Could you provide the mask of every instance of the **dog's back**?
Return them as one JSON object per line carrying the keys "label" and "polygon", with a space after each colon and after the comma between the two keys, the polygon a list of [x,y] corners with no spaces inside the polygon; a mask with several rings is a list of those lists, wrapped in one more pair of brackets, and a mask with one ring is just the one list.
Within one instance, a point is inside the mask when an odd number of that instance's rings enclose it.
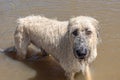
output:
{"label": "dog's back", "polygon": [[58,47],[60,44],[61,40],[65,35],[67,31],[67,27],[68,23],[67,21],[63,21],[63,22],[52,19],[44,18],[46,17],[36,16],[29,16],[27,17],[18,19],[18,26],[15,33],[15,41],[17,45],[18,43],[22,45],[22,43],[24,43],[23,45],[26,46],[30,44],[31,43],[35,45],[36,47],[45,49],[45,51],[49,53],[53,53],[54,55],[54,52],[52,51],[59,52],[56,50],[59,50]]}

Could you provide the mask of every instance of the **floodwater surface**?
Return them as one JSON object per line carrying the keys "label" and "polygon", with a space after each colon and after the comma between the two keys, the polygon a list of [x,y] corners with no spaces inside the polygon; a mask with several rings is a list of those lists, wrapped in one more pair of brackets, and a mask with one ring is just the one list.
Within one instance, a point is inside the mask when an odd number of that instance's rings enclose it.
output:
{"label": "floodwater surface", "polygon": [[[100,34],[102,41],[99,45],[98,48],[98,55],[96,60],[90,65],[92,78],[94,80],[120,80],[120,0],[0,0],[0,48],[4,49],[10,46],[14,46],[13,35],[14,31],[16,27],[16,21],[19,17],[23,17],[34,14],[35,15],[43,15],[49,18],[56,18],[59,20],[68,20],[70,17],[83,15],[87,16],[91,16],[95,18],[100,21]],[[18,61],[4,54],[0,54],[0,80],[65,80],[64,72],[61,68],[57,62],[55,62],[53,58],[49,57],[47,57],[38,61]],[[78,75],[77,77],[76,75],[76,80],[80,80],[80,75]]]}

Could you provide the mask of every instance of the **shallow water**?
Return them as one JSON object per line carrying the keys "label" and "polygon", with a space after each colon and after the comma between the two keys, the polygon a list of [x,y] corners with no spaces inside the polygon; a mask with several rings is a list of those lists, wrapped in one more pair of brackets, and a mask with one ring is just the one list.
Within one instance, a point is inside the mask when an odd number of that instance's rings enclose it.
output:
{"label": "shallow water", "polygon": [[[16,20],[17,18],[26,16],[34,14],[36,15],[40,14],[50,18],[58,18],[58,20],[67,20],[71,17],[73,16],[84,15],[91,16],[99,20],[101,24],[100,35],[101,33],[102,42],[98,47],[98,56],[96,60],[92,63],[91,67],[91,71],[93,79],[94,80],[120,80],[120,61],[119,63],[120,57],[120,7],[120,0],[68,0],[70,1],[64,0],[33,0],[0,0],[0,48],[4,49],[10,46],[14,45],[13,36],[14,31],[16,26]],[[48,57],[45,58],[39,61],[26,61],[22,62],[15,60],[8,56],[3,54],[0,54],[0,80],[65,80],[64,72],[61,68],[52,58]],[[80,78],[79,74],[76,78],[76,80],[77,80],[81,79]]]}

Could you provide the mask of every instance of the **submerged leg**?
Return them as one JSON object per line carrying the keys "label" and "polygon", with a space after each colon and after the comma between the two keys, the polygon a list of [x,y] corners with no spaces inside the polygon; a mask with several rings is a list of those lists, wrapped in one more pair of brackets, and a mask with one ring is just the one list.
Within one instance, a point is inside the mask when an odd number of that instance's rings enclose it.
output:
{"label": "submerged leg", "polygon": [[74,80],[74,77],[75,73],[71,72],[73,73],[69,72],[66,72],[65,74],[67,78],[67,80]]}
{"label": "submerged leg", "polygon": [[50,55],[45,51],[45,50],[41,48],[41,52],[43,57],[48,56]]}

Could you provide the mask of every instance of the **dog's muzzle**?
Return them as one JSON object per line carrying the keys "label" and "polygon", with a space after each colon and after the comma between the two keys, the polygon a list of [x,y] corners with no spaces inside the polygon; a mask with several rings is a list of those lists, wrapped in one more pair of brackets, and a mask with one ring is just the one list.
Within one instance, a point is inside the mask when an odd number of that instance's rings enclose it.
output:
{"label": "dog's muzzle", "polygon": [[74,45],[74,49],[73,47],[74,51],[73,49],[75,57],[79,59],[86,59],[84,58],[88,57],[89,53],[90,55],[90,50],[88,46],[88,42],[87,44],[88,41],[87,41],[85,36],[84,35],[80,35],[82,36],[76,38]]}
{"label": "dog's muzzle", "polygon": [[89,52],[90,51],[86,48],[79,48],[81,49],[76,49],[75,51],[76,57],[80,59],[84,59],[87,55]]}

